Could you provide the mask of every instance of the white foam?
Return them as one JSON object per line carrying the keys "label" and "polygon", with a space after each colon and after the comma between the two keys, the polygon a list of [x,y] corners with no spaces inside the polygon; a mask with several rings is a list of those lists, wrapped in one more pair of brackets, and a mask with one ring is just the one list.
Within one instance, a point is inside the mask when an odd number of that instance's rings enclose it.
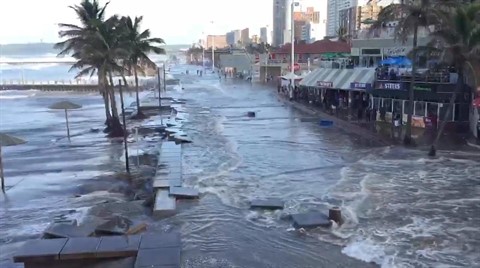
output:
{"label": "white foam", "polygon": [[384,249],[382,246],[374,244],[371,240],[359,240],[350,243],[342,249],[342,253],[348,256],[367,262],[373,262],[384,267],[383,265],[385,258],[386,254]]}

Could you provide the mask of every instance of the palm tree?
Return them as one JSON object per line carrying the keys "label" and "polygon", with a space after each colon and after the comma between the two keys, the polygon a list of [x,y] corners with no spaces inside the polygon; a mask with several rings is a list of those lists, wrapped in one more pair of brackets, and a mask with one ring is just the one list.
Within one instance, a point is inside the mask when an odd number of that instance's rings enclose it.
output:
{"label": "palm tree", "polygon": [[412,52],[412,72],[409,91],[409,102],[407,114],[407,122],[404,140],[404,145],[412,145],[413,141],[411,136],[412,128],[412,123],[414,96],[415,76],[417,69],[417,57],[418,37],[419,29],[428,27],[437,23],[444,16],[444,11],[456,5],[458,1],[452,0],[413,0],[411,1],[404,1],[400,4],[392,4],[387,6],[381,10],[376,21],[372,25],[370,29],[371,33],[383,29],[386,23],[397,22],[395,29],[395,38],[403,43],[407,42],[409,37],[413,35],[412,42],[413,51]]}
{"label": "palm tree", "polygon": [[143,17],[140,16],[133,19],[130,17],[123,17],[122,20],[124,31],[122,38],[125,46],[128,52],[128,56],[126,60],[126,64],[133,72],[135,79],[136,100],[137,108],[137,112],[136,119],[142,119],[146,116],[141,112],[139,93],[138,76],[138,72],[143,70],[146,67],[155,68],[156,64],[148,57],[148,53],[165,54],[165,50],[157,45],[165,44],[164,40],[160,38],[151,38],[150,30],[142,30],[140,28]]}
{"label": "palm tree", "polygon": [[71,70],[76,69],[80,69],[77,77],[97,74],[100,89],[105,105],[107,127],[104,132],[109,132],[109,137],[118,137],[123,136],[124,131],[120,122],[112,82],[108,83],[108,78],[115,72],[121,71],[121,67],[118,63],[119,58],[125,57],[125,51],[119,46],[119,19],[115,16],[105,20],[105,10],[108,3],[101,7],[97,0],[83,0],[79,5],[69,7],[73,9],[79,18],[81,26],[70,24],[60,24],[61,29],[59,33],[60,37],[68,39],[54,46],[63,50],[58,55],[64,55],[70,53],[78,61],[72,65]]}
{"label": "palm tree", "polygon": [[[457,95],[461,93],[464,87],[464,77],[467,69],[471,68],[473,74],[475,73],[472,67],[480,62],[480,24],[478,21],[480,14],[480,4],[471,4],[464,6],[458,6],[454,12],[446,13],[446,17],[431,35],[433,38],[431,44],[443,51],[443,60],[454,65],[458,74],[458,78],[456,88],[451,98],[445,114],[445,118],[449,118],[456,100]],[[440,125],[439,130],[435,139],[432,144],[429,152],[429,156],[436,156],[436,147],[445,127],[447,121],[443,120]]]}

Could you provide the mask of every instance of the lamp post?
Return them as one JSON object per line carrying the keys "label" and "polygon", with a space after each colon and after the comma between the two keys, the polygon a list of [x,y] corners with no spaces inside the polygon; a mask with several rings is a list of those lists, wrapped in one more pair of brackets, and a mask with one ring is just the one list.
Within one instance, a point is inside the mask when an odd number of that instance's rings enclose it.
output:
{"label": "lamp post", "polygon": [[207,45],[203,43],[204,42],[205,34],[206,33],[202,32],[202,72],[203,74],[205,71],[205,45]]}
{"label": "lamp post", "polygon": [[160,68],[161,67],[157,66],[157,70],[158,84],[159,103],[159,111],[161,123],[162,127],[163,125],[163,119],[161,114],[162,112],[162,108],[161,91],[161,83],[160,72]]}
{"label": "lamp post", "polygon": [[[294,67],[294,38],[295,40],[294,35],[295,31],[294,30],[294,7],[299,5],[299,3],[294,1],[292,1],[291,4],[291,11],[290,9],[291,15],[290,13],[291,19],[291,66],[290,64],[291,72],[291,89],[289,90],[293,91],[294,87],[294,78],[295,74]],[[290,95],[292,93],[291,91]]]}
{"label": "lamp post", "polygon": [[[211,47],[212,55],[212,71],[215,72],[215,53],[214,55],[215,51],[215,41],[213,33],[212,36],[212,49]],[[212,31],[213,29],[213,23],[215,22],[211,21],[212,27]]]}

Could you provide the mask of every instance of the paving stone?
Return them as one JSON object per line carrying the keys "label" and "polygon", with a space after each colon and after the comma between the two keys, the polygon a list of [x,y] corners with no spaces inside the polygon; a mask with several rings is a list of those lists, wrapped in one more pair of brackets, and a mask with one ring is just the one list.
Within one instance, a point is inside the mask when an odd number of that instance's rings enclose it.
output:
{"label": "paving stone", "polygon": [[135,268],[152,267],[160,267],[169,266],[178,267],[180,266],[181,250],[179,247],[172,247],[170,248],[143,249],[141,249],[138,253],[135,265]]}
{"label": "paving stone", "polygon": [[176,212],[176,199],[173,197],[169,196],[169,192],[168,189],[158,189],[156,193],[154,207],[153,211],[153,215],[159,217],[166,217],[174,215]]}
{"label": "paving stone", "polygon": [[326,227],[330,227],[331,223],[327,215],[324,214],[319,212],[307,212],[309,213],[293,214],[292,216],[293,222],[293,226],[298,229],[299,228],[305,228]]}
{"label": "paving stone", "polygon": [[44,239],[30,240],[26,241],[24,245],[16,253],[13,258],[14,262],[37,262],[50,261],[59,259],[59,255],[64,247],[68,240],[67,238],[60,238],[58,239]]}
{"label": "paving stone", "polygon": [[180,187],[182,184],[181,180],[175,179],[155,179],[153,182],[153,188],[165,188],[176,187]]}
{"label": "paving stone", "polygon": [[191,199],[199,198],[199,192],[197,189],[185,187],[170,187],[169,192],[171,196],[175,196],[178,200],[178,198]]}
{"label": "paving stone", "polygon": [[65,245],[60,253],[60,259],[66,260],[71,259],[78,259],[95,258],[96,251],[100,242],[100,238],[89,237],[87,238],[70,238]]}
{"label": "paving stone", "polygon": [[142,235],[132,235],[130,236],[112,236],[102,237],[99,245],[96,252],[96,256],[100,258],[121,257],[127,257],[136,256],[139,248]]}
{"label": "paving stone", "polygon": [[280,200],[282,199],[273,198],[269,198],[267,199],[255,199],[251,201],[250,208],[253,209],[271,209],[269,210],[283,209],[284,207],[284,201]]}
{"label": "paving stone", "polygon": [[167,247],[181,247],[181,237],[180,233],[174,232],[170,233],[147,233],[142,235],[142,239],[140,245],[140,249],[164,248]]}
{"label": "paving stone", "polygon": [[54,223],[49,226],[44,232],[44,238],[64,238],[83,237],[87,237],[92,235],[95,231],[95,227],[91,225],[86,225],[78,226],[73,222],[68,223],[64,222],[60,222],[58,223]]}

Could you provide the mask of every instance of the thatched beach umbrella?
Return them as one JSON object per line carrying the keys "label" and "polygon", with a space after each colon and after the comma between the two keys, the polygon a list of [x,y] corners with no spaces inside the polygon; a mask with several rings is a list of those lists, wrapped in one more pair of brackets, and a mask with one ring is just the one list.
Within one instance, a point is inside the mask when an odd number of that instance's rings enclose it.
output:
{"label": "thatched beach umbrella", "polygon": [[0,133],[0,167],[1,185],[2,191],[5,192],[4,176],[3,165],[2,156],[2,152],[1,148],[5,146],[13,146],[22,144],[26,143],[26,141],[21,139],[4,133]]}
{"label": "thatched beach umbrella", "polygon": [[55,103],[50,106],[49,105],[49,109],[65,110],[65,115],[67,130],[67,136],[70,141],[70,135],[68,118],[68,114],[67,110],[79,109],[83,106],[67,101],[61,101],[56,103]]}

